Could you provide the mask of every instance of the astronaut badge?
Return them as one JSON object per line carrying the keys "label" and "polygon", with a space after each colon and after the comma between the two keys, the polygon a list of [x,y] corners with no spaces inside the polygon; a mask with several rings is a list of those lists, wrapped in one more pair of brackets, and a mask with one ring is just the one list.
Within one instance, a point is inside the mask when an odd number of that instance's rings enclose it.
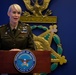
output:
{"label": "astronaut badge", "polygon": [[23,50],[17,53],[14,58],[14,65],[17,70],[21,73],[28,73],[32,71],[35,67],[36,63],[36,58],[34,54],[32,53],[34,52],[30,52],[32,51],[25,49],[27,50]]}

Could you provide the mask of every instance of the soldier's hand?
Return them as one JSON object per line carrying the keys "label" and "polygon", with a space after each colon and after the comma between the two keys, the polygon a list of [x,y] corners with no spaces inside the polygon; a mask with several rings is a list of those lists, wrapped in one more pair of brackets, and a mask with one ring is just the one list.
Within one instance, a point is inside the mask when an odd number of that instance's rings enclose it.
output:
{"label": "soldier's hand", "polygon": [[19,49],[12,49],[9,51],[22,51]]}

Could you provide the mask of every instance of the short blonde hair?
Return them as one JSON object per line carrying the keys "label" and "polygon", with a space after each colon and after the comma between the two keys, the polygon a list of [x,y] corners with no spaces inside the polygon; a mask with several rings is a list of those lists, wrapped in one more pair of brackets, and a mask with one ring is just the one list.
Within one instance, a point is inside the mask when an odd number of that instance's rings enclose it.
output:
{"label": "short blonde hair", "polygon": [[22,7],[21,9],[20,5],[16,4],[13,4],[9,6],[8,12],[9,12],[13,9],[11,8],[15,8],[18,12],[22,13]]}

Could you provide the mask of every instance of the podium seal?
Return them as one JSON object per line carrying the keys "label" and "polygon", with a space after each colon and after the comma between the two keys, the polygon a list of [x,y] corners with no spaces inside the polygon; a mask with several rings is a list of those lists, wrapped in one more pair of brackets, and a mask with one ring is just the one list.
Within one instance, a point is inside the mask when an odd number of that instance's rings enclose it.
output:
{"label": "podium seal", "polygon": [[17,70],[22,73],[28,73],[33,70],[36,64],[36,58],[34,54],[29,50],[23,50],[19,52],[15,55],[14,61],[14,65]]}

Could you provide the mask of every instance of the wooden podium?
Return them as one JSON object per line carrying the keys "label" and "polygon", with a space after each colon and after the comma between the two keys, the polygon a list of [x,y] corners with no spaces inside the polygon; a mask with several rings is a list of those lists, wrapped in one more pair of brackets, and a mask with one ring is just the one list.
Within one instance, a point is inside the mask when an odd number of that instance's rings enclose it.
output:
{"label": "wooden podium", "polygon": [[[50,51],[32,51],[36,57],[36,64],[35,68],[29,73],[50,73],[50,68],[51,62],[50,55]],[[16,73],[14,74],[18,73],[16,74],[21,73],[17,71],[14,65],[14,58],[16,54],[18,51],[2,51],[1,49],[0,54],[0,73]]]}

